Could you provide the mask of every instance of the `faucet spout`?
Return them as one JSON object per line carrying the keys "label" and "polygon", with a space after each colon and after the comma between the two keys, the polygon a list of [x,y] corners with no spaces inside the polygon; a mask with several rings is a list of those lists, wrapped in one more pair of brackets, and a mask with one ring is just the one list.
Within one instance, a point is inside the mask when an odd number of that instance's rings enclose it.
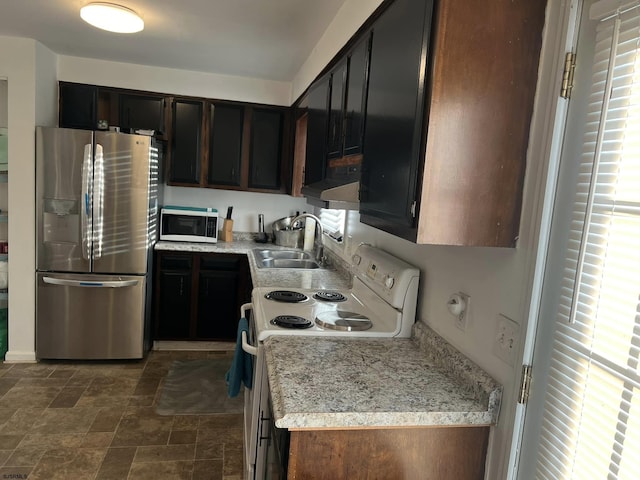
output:
{"label": "faucet spout", "polygon": [[314,219],[316,224],[316,231],[315,229],[314,234],[319,230],[319,237],[315,234],[315,240],[314,244],[315,248],[315,257],[317,262],[324,267],[326,259],[324,255],[324,251],[323,228],[319,218],[312,214],[308,213],[304,213],[297,216],[291,221],[291,225],[295,224],[298,220],[306,217]]}

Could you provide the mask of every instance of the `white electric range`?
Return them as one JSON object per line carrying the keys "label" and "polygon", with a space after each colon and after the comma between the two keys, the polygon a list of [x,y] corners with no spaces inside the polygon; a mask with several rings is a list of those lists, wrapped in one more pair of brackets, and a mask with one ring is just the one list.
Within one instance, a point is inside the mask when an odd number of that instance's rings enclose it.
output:
{"label": "white electric range", "polygon": [[[315,290],[295,288],[281,288],[259,287],[252,290],[252,303],[243,305],[241,315],[249,319],[249,338],[243,337],[243,349],[254,356],[253,371],[253,388],[245,390],[244,434],[245,438],[245,479],[265,479],[267,448],[274,430],[270,419],[269,390],[262,341],[273,335],[337,336],[346,337],[410,337],[412,327],[415,321],[419,278],[419,269],[381,250],[362,243],[352,256],[350,268],[353,274],[353,285],[351,289],[337,290]],[[252,315],[247,315],[247,310],[252,310]]]}

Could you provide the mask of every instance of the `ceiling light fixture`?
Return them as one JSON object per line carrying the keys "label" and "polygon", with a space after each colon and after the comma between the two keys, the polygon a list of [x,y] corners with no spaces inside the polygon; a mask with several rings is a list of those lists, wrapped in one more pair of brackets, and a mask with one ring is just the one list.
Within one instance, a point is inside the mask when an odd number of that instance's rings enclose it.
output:
{"label": "ceiling light fixture", "polygon": [[105,30],[118,33],[134,33],[143,30],[144,26],[144,22],[140,16],[134,11],[128,8],[115,4],[103,2],[94,2],[83,6],[80,10],[80,15],[83,20],[95,27]]}

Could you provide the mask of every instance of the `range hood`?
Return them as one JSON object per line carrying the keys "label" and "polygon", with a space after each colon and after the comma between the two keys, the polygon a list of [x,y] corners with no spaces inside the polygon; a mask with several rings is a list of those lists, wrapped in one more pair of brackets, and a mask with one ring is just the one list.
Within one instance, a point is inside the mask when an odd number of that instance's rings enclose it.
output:
{"label": "range hood", "polygon": [[303,186],[301,191],[309,204],[317,207],[333,209],[354,210],[359,210],[359,191],[360,185],[359,181],[353,181],[349,183],[343,183],[335,179],[326,179],[309,185]]}
{"label": "range hood", "polygon": [[329,165],[325,173],[323,180],[303,186],[301,190],[302,194],[306,197],[307,203],[314,206],[324,208],[348,210],[359,210],[359,196],[361,172],[361,167],[360,162],[346,165]]}

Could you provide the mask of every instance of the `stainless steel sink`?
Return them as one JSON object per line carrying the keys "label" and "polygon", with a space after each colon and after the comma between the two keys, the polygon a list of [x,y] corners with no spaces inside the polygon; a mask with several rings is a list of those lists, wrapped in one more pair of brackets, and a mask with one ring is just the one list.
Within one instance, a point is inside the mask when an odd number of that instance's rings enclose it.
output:
{"label": "stainless steel sink", "polygon": [[296,250],[288,250],[254,249],[253,254],[258,268],[280,268],[303,269],[317,269],[322,267],[315,261],[311,252]]}
{"label": "stainless steel sink", "polygon": [[256,257],[256,259],[260,258],[285,259],[309,259],[313,260],[313,256],[310,252],[298,250],[282,250],[260,249],[253,249],[254,253]]}

